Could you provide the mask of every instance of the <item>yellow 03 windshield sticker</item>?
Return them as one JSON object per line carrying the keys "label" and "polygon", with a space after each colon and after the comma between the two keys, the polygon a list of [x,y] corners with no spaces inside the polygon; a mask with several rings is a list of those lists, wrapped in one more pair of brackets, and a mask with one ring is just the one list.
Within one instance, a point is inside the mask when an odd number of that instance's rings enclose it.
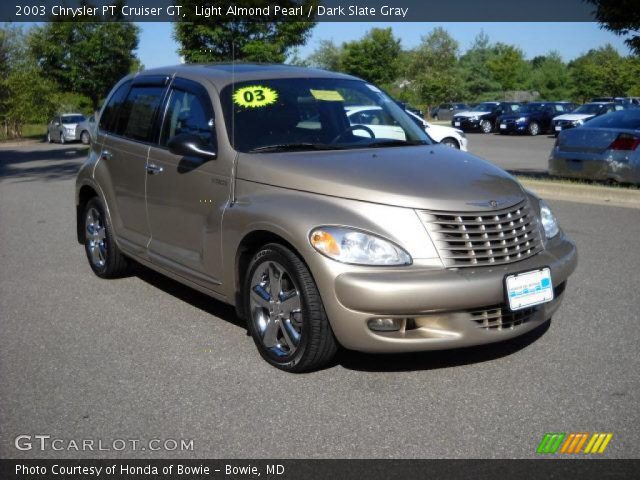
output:
{"label": "yellow 03 windshield sticker", "polygon": [[278,98],[278,93],[273,89],[269,87],[256,85],[243,87],[235,91],[233,95],[233,102],[237,105],[247,108],[257,108],[270,105],[276,102]]}
{"label": "yellow 03 windshield sticker", "polygon": [[339,101],[343,103],[344,99],[338,91],[332,90],[318,90],[310,89],[310,92],[316,100],[327,101]]}

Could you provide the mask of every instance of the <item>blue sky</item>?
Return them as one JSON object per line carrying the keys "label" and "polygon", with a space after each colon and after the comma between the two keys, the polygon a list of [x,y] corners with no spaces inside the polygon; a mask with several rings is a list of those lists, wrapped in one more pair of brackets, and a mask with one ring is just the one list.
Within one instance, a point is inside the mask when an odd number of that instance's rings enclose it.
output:
{"label": "blue sky", "polygon": [[[401,39],[404,48],[410,48],[419,44],[421,37],[437,26],[442,26],[458,41],[462,52],[469,48],[477,34],[483,29],[493,43],[498,41],[517,45],[523,50],[528,58],[547,53],[552,50],[558,50],[566,62],[591,49],[610,43],[623,55],[627,55],[629,51],[622,38],[603,30],[595,23],[381,23],[355,23],[321,22],[314,29],[310,41],[299,51],[301,57],[305,57],[315,50],[321,40],[331,39],[338,44],[343,42],[360,38],[372,27],[392,27],[395,36]],[[158,23],[144,22],[137,24],[142,28],[138,54],[146,68],[179,63],[180,59],[176,51],[178,46],[172,37],[172,23]]]}

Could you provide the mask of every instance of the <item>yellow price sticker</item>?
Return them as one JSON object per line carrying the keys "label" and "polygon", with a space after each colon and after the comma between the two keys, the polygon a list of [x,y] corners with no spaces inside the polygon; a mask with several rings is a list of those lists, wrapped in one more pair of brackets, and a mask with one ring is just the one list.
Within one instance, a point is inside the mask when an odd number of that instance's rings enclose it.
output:
{"label": "yellow price sticker", "polygon": [[276,102],[278,98],[278,94],[274,89],[264,86],[255,85],[251,86],[243,87],[235,91],[232,98],[235,104],[246,108],[257,108],[270,105]]}
{"label": "yellow price sticker", "polygon": [[342,102],[344,99],[341,94],[337,91],[333,90],[318,90],[310,89],[310,92],[316,100],[325,101],[338,101]]}

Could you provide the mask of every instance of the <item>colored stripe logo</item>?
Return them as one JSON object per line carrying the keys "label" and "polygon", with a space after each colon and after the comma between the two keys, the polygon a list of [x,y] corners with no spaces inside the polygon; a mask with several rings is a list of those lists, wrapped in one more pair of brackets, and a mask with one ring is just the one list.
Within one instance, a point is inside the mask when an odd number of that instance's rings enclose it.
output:
{"label": "colored stripe logo", "polygon": [[536,453],[541,454],[577,454],[581,453],[586,454],[600,454],[604,453],[613,436],[612,433],[588,433],[583,432],[577,433],[567,433],[551,432],[545,434],[537,448]]}

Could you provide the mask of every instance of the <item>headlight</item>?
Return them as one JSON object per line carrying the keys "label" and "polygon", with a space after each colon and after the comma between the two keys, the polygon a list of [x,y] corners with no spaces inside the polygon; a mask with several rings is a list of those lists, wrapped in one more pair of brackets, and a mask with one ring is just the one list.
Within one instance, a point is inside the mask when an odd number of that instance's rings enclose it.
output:
{"label": "headlight", "polygon": [[479,116],[473,116],[469,118],[471,119],[469,120],[473,121],[477,121],[479,120]]}
{"label": "headlight", "polygon": [[573,125],[578,126],[579,126],[583,124],[584,124],[584,120],[582,119],[578,120],[573,121]]}
{"label": "headlight", "polygon": [[412,263],[410,255],[399,247],[388,241],[373,235],[356,230],[343,227],[320,227],[313,230],[310,235],[310,243],[316,250],[334,260],[349,264],[377,266],[408,265]]}
{"label": "headlight", "polygon": [[555,236],[559,233],[559,227],[556,219],[549,206],[545,202],[541,200],[540,203],[540,212],[541,222],[544,229],[545,235],[547,239],[553,238]]}
{"label": "headlight", "polygon": [[515,121],[518,123],[526,122],[527,120],[527,118],[525,117],[520,117]]}

